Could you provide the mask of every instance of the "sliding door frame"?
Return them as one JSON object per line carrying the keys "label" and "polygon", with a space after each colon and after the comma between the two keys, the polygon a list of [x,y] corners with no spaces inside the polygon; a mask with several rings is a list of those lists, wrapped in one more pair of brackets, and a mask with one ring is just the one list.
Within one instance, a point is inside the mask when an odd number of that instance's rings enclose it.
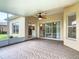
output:
{"label": "sliding door frame", "polygon": [[[60,20],[54,20],[56,21],[48,22],[42,23],[46,26],[45,24],[50,23],[54,24],[52,23],[56,22],[60,22],[60,27],[59,25],[60,29],[60,38],[53,38],[53,36],[51,37],[46,37],[46,35],[46,32],[45,35],[42,36],[45,36],[45,37],[41,37],[39,38],[50,39],[57,40],[61,40],[62,38],[62,21]],[[53,35],[53,33],[49,33],[52,35]],[[53,26],[52,27],[53,29]],[[46,28],[45,27],[45,29],[46,29]],[[50,30],[50,29],[49,28],[49,30]],[[52,29],[52,31],[53,31],[53,30]]]}

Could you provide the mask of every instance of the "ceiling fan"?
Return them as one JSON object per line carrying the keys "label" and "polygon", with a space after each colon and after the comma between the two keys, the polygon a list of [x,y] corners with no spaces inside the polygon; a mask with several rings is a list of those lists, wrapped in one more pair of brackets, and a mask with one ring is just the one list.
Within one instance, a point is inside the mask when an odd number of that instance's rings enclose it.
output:
{"label": "ceiling fan", "polygon": [[41,12],[40,12],[36,14],[36,16],[38,19],[39,20],[46,19],[46,17],[47,13]]}

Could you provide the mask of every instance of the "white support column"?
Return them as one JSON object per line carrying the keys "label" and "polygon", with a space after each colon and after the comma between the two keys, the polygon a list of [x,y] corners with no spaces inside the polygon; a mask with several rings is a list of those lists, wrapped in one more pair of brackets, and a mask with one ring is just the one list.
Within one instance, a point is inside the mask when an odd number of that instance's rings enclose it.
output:
{"label": "white support column", "polygon": [[37,18],[37,20],[36,31],[36,37],[39,38],[40,36],[39,35],[40,33],[39,30],[40,32],[39,28],[40,30],[39,26],[39,22]]}
{"label": "white support column", "polygon": [[8,31],[7,32],[9,38],[10,36],[10,25],[9,21],[10,23],[9,19],[7,22],[8,28],[7,26]]}
{"label": "white support column", "polygon": [[7,16],[7,31],[8,29],[7,33],[9,39],[10,36],[10,20],[8,16],[8,13]]}
{"label": "white support column", "polygon": [[[77,13],[76,18],[77,18],[76,21],[77,25],[76,23],[76,36],[78,40],[79,38],[79,13]],[[78,41],[79,43],[79,40]]]}
{"label": "white support column", "polygon": [[28,40],[28,19],[29,21],[28,17],[25,17],[25,40]]}

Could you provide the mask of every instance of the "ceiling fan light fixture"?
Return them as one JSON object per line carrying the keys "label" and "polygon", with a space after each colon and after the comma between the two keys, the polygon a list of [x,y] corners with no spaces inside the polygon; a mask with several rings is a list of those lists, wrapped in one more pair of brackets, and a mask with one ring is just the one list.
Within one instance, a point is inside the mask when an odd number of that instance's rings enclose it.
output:
{"label": "ceiling fan light fixture", "polygon": [[42,18],[37,18],[40,20],[42,20]]}
{"label": "ceiling fan light fixture", "polygon": [[42,18],[41,13],[39,13],[38,19],[41,20],[43,19],[43,16]]}

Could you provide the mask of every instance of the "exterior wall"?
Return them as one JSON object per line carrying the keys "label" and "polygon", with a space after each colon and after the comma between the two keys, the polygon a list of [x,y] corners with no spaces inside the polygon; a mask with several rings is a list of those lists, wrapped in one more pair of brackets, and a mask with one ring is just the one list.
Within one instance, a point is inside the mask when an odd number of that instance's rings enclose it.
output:
{"label": "exterior wall", "polygon": [[3,32],[7,32],[8,30],[8,26],[6,25],[0,25],[0,31]]}
{"label": "exterior wall", "polygon": [[[24,17],[21,17],[14,19],[10,21],[9,27],[10,31],[9,34],[10,32],[10,36],[17,37],[25,37],[25,18]],[[13,23],[17,23],[18,21],[19,25],[19,34],[13,34],[12,31],[12,25]]]}
{"label": "exterior wall", "polygon": [[60,39],[51,38],[47,38],[50,39],[59,40],[63,40],[63,11],[62,13],[54,14],[55,15],[46,16],[46,19],[43,19],[38,21],[39,25],[38,26],[41,24],[53,22],[60,21],[61,23],[60,28],[61,26],[60,30],[61,28],[60,33]]}
{"label": "exterior wall", "polygon": [[[64,45],[68,46],[74,49],[79,51],[79,3],[77,4],[75,4],[71,6],[65,8],[64,11],[64,38],[63,36],[64,41]],[[76,15],[77,27],[76,32],[77,30],[76,34],[77,38],[73,40],[69,39],[67,39],[67,27],[66,29],[67,21],[67,16],[69,13],[73,13],[71,12],[75,12],[77,16]]]}

